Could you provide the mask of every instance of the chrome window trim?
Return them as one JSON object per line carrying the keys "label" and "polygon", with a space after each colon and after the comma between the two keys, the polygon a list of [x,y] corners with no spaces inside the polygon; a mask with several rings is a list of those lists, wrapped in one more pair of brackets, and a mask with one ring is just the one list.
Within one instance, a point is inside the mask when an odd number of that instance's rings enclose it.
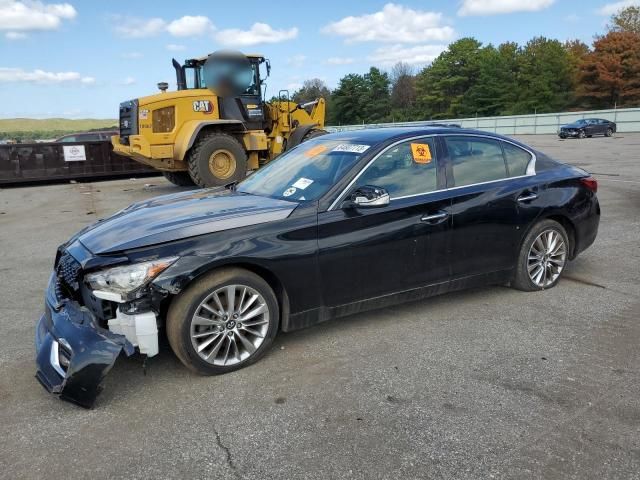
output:
{"label": "chrome window trim", "polygon": [[335,209],[336,205],[344,199],[345,195],[362,174],[369,168],[372,163],[391,148],[401,143],[422,138],[439,137],[459,137],[463,136],[478,137],[495,141],[509,143],[531,155],[531,159],[527,167],[525,175],[504,178],[471,184],[441,189],[410,195],[395,197],[390,197],[390,201],[416,197],[465,188],[510,180],[535,176],[536,174],[535,166],[537,157],[533,151],[518,144],[508,139],[498,138],[487,135],[466,133],[443,133],[438,134],[430,134],[417,136],[403,139],[393,143],[373,157],[351,181],[329,207],[326,211],[331,211]]}

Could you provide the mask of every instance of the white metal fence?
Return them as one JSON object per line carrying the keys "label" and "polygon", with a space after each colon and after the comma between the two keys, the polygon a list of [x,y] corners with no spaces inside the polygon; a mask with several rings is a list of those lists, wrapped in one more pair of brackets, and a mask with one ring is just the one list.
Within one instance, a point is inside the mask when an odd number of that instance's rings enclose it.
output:
{"label": "white metal fence", "polygon": [[617,132],[640,132],[640,108],[628,108],[626,109],[617,109],[537,114],[490,117],[477,117],[457,119],[450,119],[433,121],[403,122],[338,126],[326,127],[331,131],[339,131],[396,126],[420,126],[432,123],[455,123],[464,128],[469,128],[483,130],[506,135],[527,134],[556,134],[560,126],[584,118],[600,118],[614,121],[617,125]]}

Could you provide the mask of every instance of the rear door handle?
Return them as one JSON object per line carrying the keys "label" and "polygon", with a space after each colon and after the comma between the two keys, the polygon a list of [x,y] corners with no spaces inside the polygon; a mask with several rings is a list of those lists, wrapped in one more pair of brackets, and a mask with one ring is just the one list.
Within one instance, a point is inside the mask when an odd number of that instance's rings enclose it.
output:
{"label": "rear door handle", "polygon": [[529,193],[519,196],[517,199],[518,202],[526,202],[534,200],[538,198],[538,195],[535,193]]}
{"label": "rear door handle", "polygon": [[442,222],[444,220],[449,217],[449,213],[448,213],[444,211],[440,211],[433,214],[426,215],[422,217],[421,216],[421,221],[430,223],[434,223],[434,224]]}

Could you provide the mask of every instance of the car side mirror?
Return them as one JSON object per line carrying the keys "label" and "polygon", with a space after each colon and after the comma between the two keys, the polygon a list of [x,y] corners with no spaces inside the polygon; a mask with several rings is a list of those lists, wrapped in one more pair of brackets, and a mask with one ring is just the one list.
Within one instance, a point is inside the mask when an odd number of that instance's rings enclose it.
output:
{"label": "car side mirror", "polygon": [[350,200],[351,206],[359,208],[367,208],[388,206],[390,200],[390,196],[386,189],[376,186],[366,185],[356,189],[351,195]]}

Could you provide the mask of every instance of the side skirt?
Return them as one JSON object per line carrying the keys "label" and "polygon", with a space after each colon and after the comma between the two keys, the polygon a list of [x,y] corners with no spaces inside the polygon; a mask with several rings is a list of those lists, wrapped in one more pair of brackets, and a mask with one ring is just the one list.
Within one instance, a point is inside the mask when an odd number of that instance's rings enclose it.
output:
{"label": "side skirt", "polygon": [[450,292],[481,286],[500,284],[510,281],[513,275],[513,270],[509,269],[485,274],[481,274],[454,279],[450,281],[434,284],[418,288],[333,307],[321,307],[289,315],[288,321],[283,323],[282,330],[288,332],[308,327],[328,320],[408,302],[416,301]]}

